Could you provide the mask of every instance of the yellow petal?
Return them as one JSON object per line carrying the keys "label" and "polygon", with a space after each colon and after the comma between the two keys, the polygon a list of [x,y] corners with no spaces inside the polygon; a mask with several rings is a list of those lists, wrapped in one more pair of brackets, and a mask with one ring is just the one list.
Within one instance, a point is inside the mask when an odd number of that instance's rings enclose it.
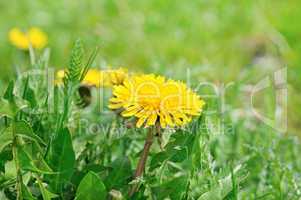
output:
{"label": "yellow petal", "polygon": [[121,100],[117,98],[111,98],[109,101],[112,103],[120,103]]}
{"label": "yellow petal", "polygon": [[111,109],[117,109],[122,107],[123,105],[123,103],[117,103],[115,104],[109,104],[108,108],[109,107]]}
{"label": "yellow petal", "polygon": [[163,115],[160,113],[159,117],[160,115],[160,125],[162,128],[166,128],[166,123],[164,115]]}
{"label": "yellow petal", "polygon": [[169,114],[168,113],[165,115],[165,119],[167,124],[168,125],[172,127],[174,126],[174,125],[171,118]]}
{"label": "yellow petal", "polygon": [[136,127],[139,128],[142,126],[145,121],[147,117],[143,117],[139,118],[136,124]]}
{"label": "yellow petal", "polygon": [[147,124],[147,126],[150,126],[155,125],[157,118],[157,114],[154,112],[153,112],[148,119]]}
{"label": "yellow petal", "polygon": [[121,113],[123,115],[121,116],[128,117],[135,115],[139,110],[140,110],[138,106],[133,106],[129,108]]}

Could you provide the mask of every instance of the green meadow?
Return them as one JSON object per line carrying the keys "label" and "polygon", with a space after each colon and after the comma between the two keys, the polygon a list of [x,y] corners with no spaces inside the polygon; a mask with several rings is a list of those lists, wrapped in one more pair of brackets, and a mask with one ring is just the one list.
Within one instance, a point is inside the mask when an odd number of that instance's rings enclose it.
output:
{"label": "green meadow", "polygon": [[[210,0],[191,1],[169,0],[112,1],[108,0],[67,0],[59,1],[12,0],[0,2],[0,200],[123,200],[127,199],[168,200],[228,200],[232,199],[263,200],[301,200],[301,147],[300,140],[301,122],[300,95],[301,75],[301,16],[299,0],[276,1],[266,0]],[[129,75],[153,74],[184,82],[206,103],[200,115],[194,117],[183,127],[161,127],[159,119],[154,126],[135,127],[137,117],[124,117],[119,112],[109,109],[110,98],[115,95],[113,87],[93,87],[82,84],[88,69],[114,70],[120,68],[127,70]],[[24,31],[32,27],[39,27],[47,36],[47,45],[41,49],[31,48],[23,50],[13,45],[9,38],[9,33],[14,27]],[[152,133],[150,148],[143,164],[139,163],[144,155],[150,133]],[[62,68],[66,75],[59,84],[55,73]],[[141,173],[136,172],[140,165]]]}

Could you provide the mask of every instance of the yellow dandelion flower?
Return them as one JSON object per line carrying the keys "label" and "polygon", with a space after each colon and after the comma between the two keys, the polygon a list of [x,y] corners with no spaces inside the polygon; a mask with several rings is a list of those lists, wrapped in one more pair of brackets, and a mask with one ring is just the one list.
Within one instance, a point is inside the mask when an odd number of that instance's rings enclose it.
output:
{"label": "yellow dandelion flower", "polygon": [[[88,70],[88,71],[82,82],[82,84],[98,87],[111,87],[115,85],[119,85],[123,83],[123,82],[128,75],[127,71],[122,68],[118,68],[120,69],[112,70],[102,70],[92,69]],[[65,74],[64,70],[59,70],[57,73],[57,83],[61,83],[63,78]]]}
{"label": "yellow dandelion flower", "polygon": [[29,44],[28,39],[25,34],[18,29],[16,28],[14,28],[10,30],[9,35],[9,39],[11,43],[15,46],[20,49],[28,49]]}
{"label": "yellow dandelion flower", "polygon": [[25,50],[29,49],[29,47],[31,44],[33,48],[38,49],[45,47],[48,41],[47,35],[41,30],[39,28],[33,27],[29,29],[28,32],[23,32],[19,29],[18,28],[14,28],[10,30],[8,36],[11,43],[12,44],[18,48],[21,49]]}
{"label": "yellow dandelion flower", "polygon": [[40,29],[35,27],[31,28],[30,28],[28,32],[28,36],[29,40],[33,47],[33,48],[40,49],[41,49],[46,46],[46,45],[48,41],[47,35]]}
{"label": "yellow dandelion flower", "polygon": [[182,82],[171,80],[166,80],[164,77],[151,74],[149,75],[139,75],[128,78],[124,81],[123,85],[115,86],[113,90],[113,96],[110,100],[109,108],[114,109],[124,109],[121,115],[125,117],[129,117],[133,116],[137,118],[136,126],[140,127],[145,124],[146,127],[154,125],[158,122],[162,128],[178,126],[182,126],[190,122],[193,116],[197,116],[201,114],[205,102]]}

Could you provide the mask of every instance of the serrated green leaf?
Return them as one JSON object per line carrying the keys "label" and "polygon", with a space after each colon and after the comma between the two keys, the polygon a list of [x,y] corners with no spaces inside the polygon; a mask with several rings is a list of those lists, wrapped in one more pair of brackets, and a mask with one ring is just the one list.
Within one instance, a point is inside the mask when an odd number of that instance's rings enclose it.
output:
{"label": "serrated green leaf", "polygon": [[21,185],[22,195],[23,199],[26,200],[35,200],[37,199],[33,197],[33,196],[27,187],[27,186],[22,183]]}
{"label": "serrated green leaf", "polygon": [[40,180],[41,179],[37,179],[38,183],[43,199],[44,200],[50,200],[54,198],[59,197],[57,196],[59,195],[52,193],[45,188],[43,184]]}
{"label": "serrated green leaf", "polygon": [[33,160],[36,167],[42,171],[47,172],[51,174],[56,174],[56,172],[54,172],[52,173],[53,170],[50,167],[46,162],[44,159],[44,155],[45,155],[42,148],[40,147],[38,143],[35,142],[30,145],[31,155]]}
{"label": "serrated green leaf", "polygon": [[[233,188],[232,180],[232,176],[230,173],[229,175],[219,180],[217,185],[215,186],[209,191],[201,195],[198,199],[199,200],[218,200],[223,199],[231,192]],[[234,176],[240,170],[242,166],[240,165],[239,165],[233,170]],[[238,179],[238,182],[242,181],[242,179]]]}
{"label": "serrated green leaf", "polygon": [[98,176],[98,175],[93,172],[90,171],[83,179],[80,183],[76,193],[76,197],[75,200],[105,200],[107,195],[106,187],[105,186]]}
{"label": "serrated green leaf", "polygon": [[34,133],[31,127],[27,122],[23,121],[19,121],[14,123],[15,129],[16,134],[19,136],[24,137],[31,140],[41,144],[46,145],[44,141],[37,135]]}
{"label": "serrated green leaf", "polygon": [[174,162],[181,162],[188,158],[191,154],[191,150],[193,142],[195,136],[194,134],[184,133],[178,132],[180,133],[175,133],[171,136],[170,140],[171,140],[166,146],[165,150],[154,155],[151,160],[150,169],[151,171],[160,166],[161,166],[164,161],[168,160]]}
{"label": "serrated green leaf", "polygon": [[[51,174],[54,172],[50,171],[44,171],[44,169],[41,169],[37,167],[34,160],[31,155],[28,151],[26,151],[24,147],[18,146],[17,149],[17,153],[20,166],[22,170],[27,171],[36,172],[46,174]],[[41,160],[38,162],[42,162]],[[50,169],[49,167],[48,169]]]}
{"label": "serrated green leaf", "polygon": [[130,160],[126,157],[124,158],[119,158],[114,161],[110,166],[111,169],[108,176],[105,180],[105,184],[109,190],[113,188],[116,189],[120,189],[120,187],[123,187],[128,181],[128,179],[132,177],[132,173]]}
{"label": "serrated green leaf", "polygon": [[86,164],[82,169],[75,172],[72,177],[71,181],[74,185],[78,186],[80,182],[87,173],[87,172],[91,171],[98,174],[101,177],[105,175],[107,173],[108,169],[108,168],[101,165],[95,164]]}
{"label": "serrated green leaf", "polygon": [[186,190],[186,187],[188,183],[188,178],[186,175],[182,175],[182,176],[174,178],[165,182],[161,184],[156,187],[152,187],[152,192],[157,195],[155,196],[159,199],[163,199],[167,198],[174,199],[182,199],[183,196]]}
{"label": "serrated green leaf", "polygon": [[65,183],[69,181],[74,171],[75,159],[75,155],[72,144],[71,136],[68,129],[64,128],[66,129],[61,129],[56,136],[51,142],[49,151],[47,155],[47,160],[50,166],[54,171],[58,172],[58,174],[49,177],[51,184],[52,188],[57,192],[60,192],[64,184]]}
{"label": "serrated green leaf", "polygon": [[13,137],[12,133],[11,128],[7,127],[9,128],[5,128],[1,134],[0,132],[0,151],[1,153],[3,149],[8,145],[12,143]]}
{"label": "serrated green leaf", "polygon": [[14,118],[17,113],[21,110],[26,109],[24,108],[28,107],[28,102],[19,98],[15,98],[14,101],[9,101],[5,99],[0,99],[0,117],[6,116],[12,118]]}
{"label": "serrated green leaf", "polygon": [[12,118],[15,116],[16,112],[16,106],[13,106],[15,105],[8,102],[8,101],[4,99],[0,99],[0,115],[1,117],[6,116]]}

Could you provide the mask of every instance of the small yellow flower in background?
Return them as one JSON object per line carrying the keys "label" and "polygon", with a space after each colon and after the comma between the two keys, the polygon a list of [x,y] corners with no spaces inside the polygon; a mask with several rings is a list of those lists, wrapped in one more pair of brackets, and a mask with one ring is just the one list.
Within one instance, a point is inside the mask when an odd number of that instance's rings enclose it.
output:
{"label": "small yellow flower in background", "polygon": [[46,34],[47,33],[44,33],[41,29],[34,27],[29,29],[28,34],[29,40],[33,47],[34,48],[40,49],[46,46],[47,42],[48,42],[48,38]]}
{"label": "small yellow flower in background", "polygon": [[29,44],[28,39],[25,34],[18,29],[16,28],[14,28],[10,30],[9,35],[9,39],[11,43],[15,46],[20,49],[28,49]]}
{"label": "small yellow flower in background", "polygon": [[[85,77],[82,82],[82,84],[98,87],[111,87],[115,85],[119,85],[123,83],[128,74],[126,70],[122,68],[118,68],[120,69],[112,69],[102,70],[92,69],[88,70],[88,71]],[[57,73],[57,83],[61,83],[63,79],[65,74],[64,70],[59,70]]]}
{"label": "small yellow flower in background", "polygon": [[25,50],[29,49],[29,47],[31,44],[33,48],[37,49],[41,49],[47,45],[48,39],[46,33],[45,33],[40,29],[35,27],[31,27],[27,32],[22,32],[20,29],[16,28],[11,29],[8,36],[11,43],[15,46],[20,49]]}
{"label": "small yellow flower in background", "polygon": [[149,75],[139,75],[128,78],[124,81],[123,85],[114,86],[113,93],[114,97],[111,98],[109,108],[114,109],[124,109],[124,111],[120,114],[125,117],[129,117],[133,116],[137,118],[136,126],[140,127],[145,124],[146,127],[154,125],[158,122],[162,128],[168,127],[182,126],[190,122],[193,116],[197,116],[201,114],[205,102],[182,82],[171,80],[166,80],[164,77],[151,74]]}

